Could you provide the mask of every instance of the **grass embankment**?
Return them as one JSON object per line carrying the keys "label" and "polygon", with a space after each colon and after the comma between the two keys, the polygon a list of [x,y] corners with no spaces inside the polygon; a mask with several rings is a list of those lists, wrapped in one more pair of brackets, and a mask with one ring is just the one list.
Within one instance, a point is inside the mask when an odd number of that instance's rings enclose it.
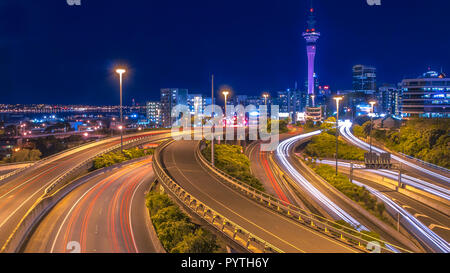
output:
{"label": "grass embankment", "polygon": [[[411,156],[446,168],[450,168],[450,150],[449,146],[450,140],[450,119],[412,119],[407,121],[399,130],[383,130],[373,129],[372,136],[377,140],[383,143],[388,148],[395,151],[404,153]],[[356,136],[364,138],[368,137],[370,130],[370,120],[361,126],[357,125],[353,126],[353,131]]]}
{"label": "grass embankment", "polygon": [[132,159],[139,158],[144,156],[153,154],[154,150],[155,149],[149,148],[151,149],[145,149],[134,148],[130,149],[124,150],[122,154],[120,151],[112,152],[108,153],[95,158],[94,161],[93,168],[94,170],[110,166],[119,163],[127,161]]}
{"label": "grass embankment", "polygon": [[[305,155],[315,158],[334,158],[335,156],[336,144],[335,129],[331,130],[327,130],[319,135],[314,136],[311,140],[307,145],[304,151]],[[354,146],[348,144],[339,137],[338,144],[338,159],[363,161],[365,151],[361,149]]]}
{"label": "grass embankment", "polygon": [[368,190],[363,187],[358,186],[350,182],[350,179],[346,176],[340,173],[336,176],[334,167],[327,165],[320,164],[316,164],[311,162],[307,162],[310,167],[319,175],[334,187],[352,200],[359,204],[365,209],[373,215],[383,221],[390,224],[389,220],[385,214],[385,207],[383,203],[378,201],[376,197],[371,194]]}
{"label": "grass embankment", "polygon": [[[254,188],[264,192],[265,190],[261,182],[255,177],[251,174],[250,167],[250,161],[246,155],[241,152],[242,148],[241,146],[224,144],[214,145],[214,150],[215,166],[219,169]],[[206,148],[202,150],[203,156],[209,161],[211,161],[211,148],[209,142]]]}
{"label": "grass embankment", "polygon": [[154,192],[150,192],[146,198],[146,204],[150,212],[152,222],[155,228],[157,234],[164,248],[170,253],[211,253],[215,252],[219,249],[219,245],[216,236],[210,233],[210,232],[191,222],[188,216],[184,214],[178,206],[165,194]]}

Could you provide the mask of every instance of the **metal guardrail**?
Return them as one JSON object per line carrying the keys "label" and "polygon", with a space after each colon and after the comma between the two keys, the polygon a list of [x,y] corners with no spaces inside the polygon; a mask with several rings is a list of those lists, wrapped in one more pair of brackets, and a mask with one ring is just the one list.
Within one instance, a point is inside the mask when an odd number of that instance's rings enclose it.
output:
{"label": "metal guardrail", "polygon": [[164,170],[160,161],[160,152],[174,141],[169,141],[162,144],[156,149],[153,162],[153,167],[158,179],[172,194],[175,197],[184,204],[197,215],[209,223],[221,233],[252,252],[275,253],[283,253],[283,251],[255,235],[245,229],[209,207],[186,191],[171,178]]}
{"label": "metal guardrail", "polygon": [[[18,169],[1,176],[0,177],[0,182],[3,180],[20,173],[31,168],[32,167],[49,160],[64,153],[74,150],[81,147],[85,145],[88,145],[96,142],[92,141],[92,142],[84,143],[62,151],[52,155],[44,158],[37,161],[31,162],[31,164],[30,165],[23,168]],[[107,137],[100,140],[100,141],[104,141],[111,140],[115,138],[117,138],[117,136],[112,136],[114,137]],[[135,134],[133,134],[127,135],[131,137]]]}
{"label": "metal guardrail", "polygon": [[446,173],[450,173],[450,170],[444,167],[440,166],[427,162],[424,161],[414,157],[408,155],[403,153],[398,153],[401,155],[407,158],[415,161],[423,165],[440,170],[446,172]]}
{"label": "metal guardrail", "polygon": [[201,141],[196,149],[196,153],[202,164],[218,177],[221,182],[239,191],[251,199],[285,216],[333,238],[346,243],[363,251],[368,251],[369,246],[373,246],[374,242],[379,242],[381,252],[390,253],[394,252],[390,249],[385,247],[386,244],[394,247],[398,250],[403,252],[410,253],[411,251],[371,236],[354,230],[328,219],[304,210],[256,189],[220,170],[212,166],[210,162],[202,155],[200,147],[202,143]]}

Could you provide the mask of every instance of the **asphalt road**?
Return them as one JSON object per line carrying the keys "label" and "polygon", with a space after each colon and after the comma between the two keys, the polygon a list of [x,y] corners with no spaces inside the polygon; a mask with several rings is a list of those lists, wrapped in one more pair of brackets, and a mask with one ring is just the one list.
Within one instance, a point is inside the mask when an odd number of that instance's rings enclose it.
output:
{"label": "asphalt road", "polygon": [[[54,157],[28,169],[12,177],[0,182],[0,246],[3,246],[9,236],[28,210],[44,192],[45,188],[51,184],[53,180],[63,174],[74,166],[84,161],[87,157],[120,143],[120,138],[115,138],[87,144]],[[154,140],[170,136],[166,131],[154,131],[140,134],[138,136],[149,135],[155,135]],[[125,141],[135,137],[137,135],[123,137]]]}
{"label": "asphalt road", "polygon": [[[303,188],[302,195],[306,198],[310,197],[323,209],[336,220],[340,219],[360,225],[365,229],[377,232],[382,239],[395,245],[401,246],[405,248],[417,250],[417,248],[405,237],[398,234],[394,236],[390,233],[379,227],[377,221],[373,221],[362,213],[363,209],[357,209],[350,205],[344,200],[345,196],[328,184],[321,181],[301,164],[294,156],[286,156],[294,154],[294,147],[298,144],[308,140],[310,136],[306,136],[302,138],[300,137],[289,139],[281,143],[277,152],[277,157],[280,168]],[[384,227],[390,229],[386,223]],[[293,175],[295,171],[297,175]]]}
{"label": "asphalt road", "polygon": [[252,233],[286,252],[296,253],[301,252],[357,252],[357,250],[341,243],[309,228],[295,222],[270,210],[238,193],[234,190],[223,184],[216,178],[208,173],[204,167],[198,162],[195,155],[197,141],[176,141],[167,147],[163,152],[163,162],[168,172],[176,182],[187,191],[203,202],[207,205]]}
{"label": "asphalt road", "polygon": [[149,214],[145,206],[145,193],[148,189],[153,177],[152,162],[151,158],[147,158],[99,175],[94,177],[71,192],[58,203],[41,222],[30,238],[23,252],[31,253],[61,253],[73,251],[72,245],[79,244],[80,253],[147,253],[156,252],[151,240],[147,226],[150,222]]}
{"label": "asphalt road", "polygon": [[[354,179],[359,181],[379,191],[401,206],[409,212],[420,221],[442,238],[448,242],[450,241],[450,217],[446,214],[432,208],[416,200],[405,195],[390,189],[373,181],[376,181],[380,179],[379,175],[363,170],[354,170]],[[350,172],[348,167],[340,166],[340,171],[346,173]]]}

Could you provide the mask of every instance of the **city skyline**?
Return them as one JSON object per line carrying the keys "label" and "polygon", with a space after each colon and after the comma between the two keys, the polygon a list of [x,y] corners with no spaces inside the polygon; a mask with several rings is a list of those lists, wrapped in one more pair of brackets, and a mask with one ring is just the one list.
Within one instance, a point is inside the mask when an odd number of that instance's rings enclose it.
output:
{"label": "city skyline", "polygon": [[[195,93],[209,93],[209,74],[214,72],[218,89],[224,85],[230,86],[234,94],[260,95],[264,91],[277,91],[294,87],[296,81],[300,89],[305,89],[304,84],[307,78],[305,44],[301,35],[306,27],[309,1],[290,1],[271,5],[266,0],[258,4],[244,4],[238,9],[236,3],[220,4],[206,4],[201,1],[190,6],[181,2],[170,8],[162,3],[141,4],[143,9],[148,11],[151,16],[137,10],[140,6],[123,6],[124,21],[117,25],[109,26],[113,16],[107,15],[104,23],[95,18],[98,11],[115,14],[122,8],[118,1],[109,1],[108,6],[86,1],[80,7],[70,7],[63,1],[57,4],[26,4],[7,1],[2,4],[5,19],[20,13],[23,20],[12,29],[0,29],[3,61],[0,67],[0,75],[5,90],[2,103],[27,103],[116,105],[116,77],[112,71],[114,65],[125,64],[130,69],[124,80],[124,103],[129,104],[133,98],[137,101],[157,100],[160,89],[170,87],[186,88]],[[321,84],[330,85],[333,90],[351,89],[352,65],[362,64],[376,67],[379,83],[397,84],[405,78],[415,78],[429,67],[438,71],[450,67],[448,52],[442,49],[450,47],[450,38],[440,34],[444,28],[443,17],[437,15],[448,3],[409,1],[403,8],[407,15],[394,16],[402,3],[384,3],[380,6],[370,6],[364,1],[353,0],[338,4],[315,1],[320,30],[326,36],[318,42],[320,49],[316,57],[317,73]],[[405,36],[422,33],[428,31],[428,41],[417,41],[406,48],[395,40],[405,42]],[[239,19],[217,22],[210,13],[231,14]],[[414,18],[420,4],[428,11],[422,15],[429,24]],[[172,22],[162,21],[154,22],[171,13],[176,15]],[[34,8],[40,10],[46,8],[51,11],[36,13],[30,11]],[[98,37],[86,32],[92,26]],[[280,12],[286,15],[281,18],[272,16]],[[432,44],[435,50],[426,50],[426,45]],[[129,17],[127,12],[134,12],[134,18]],[[21,77],[26,77],[30,81],[20,81]],[[46,14],[48,18],[44,20],[40,17]],[[2,25],[10,26],[11,20]],[[51,26],[58,21],[60,26]],[[406,58],[413,53],[415,58]],[[340,6],[338,14],[334,11]],[[345,43],[337,44],[340,39]]]}

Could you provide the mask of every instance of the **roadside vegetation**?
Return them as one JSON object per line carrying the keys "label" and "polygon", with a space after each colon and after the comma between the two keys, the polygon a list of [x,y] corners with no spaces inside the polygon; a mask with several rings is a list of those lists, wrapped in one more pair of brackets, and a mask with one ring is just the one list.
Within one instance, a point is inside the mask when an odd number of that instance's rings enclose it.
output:
{"label": "roadside vegetation", "polygon": [[[408,155],[446,168],[450,168],[450,119],[412,119],[407,121],[399,130],[383,130],[373,129],[372,134],[373,138],[382,143],[388,148],[395,151],[404,153]],[[353,126],[353,132],[356,136],[364,138],[368,137],[370,132],[370,121],[360,126],[357,125]]]}
{"label": "roadside vegetation", "polygon": [[[305,148],[304,153],[308,156],[315,158],[335,158],[336,142],[336,130],[334,125],[335,119],[333,118],[329,118],[323,123],[318,127],[323,131],[320,135],[314,136]],[[346,160],[353,160],[364,161],[364,153],[365,151],[361,149],[348,144],[340,138],[338,140],[338,158]]]}
{"label": "roadside vegetation", "polygon": [[211,233],[207,230],[191,222],[188,216],[182,212],[180,208],[165,194],[154,192],[150,192],[146,198],[146,204],[150,212],[152,222],[155,228],[157,234],[164,248],[170,253],[212,253],[218,251],[220,247],[216,236]]}
{"label": "roadside vegetation", "polygon": [[[217,143],[214,147],[215,166],[219,169],[254,188],[264,192],[265,190],[261,182],[255,177],[251,174],[250,167],[250,161],[246,155],[242,151],[242,146],[223,144],[217,145]],[[206,148],[202,150],[203,156],[209,161],[211,161],[211,147],[208,141]]]}
{"label": "roadside vegetation", "polygon": [[278,123],[279,129],[279,134],[281,134],[289,132],[288,125],[290,121],[290,119],[281,119],[277,121],[272,121],[272,119],[268,119],[267,122],[267,132],[271,133],[272,122],[276,127],[276,123]]}
{"label": "roadside vegetation", "polygon": [[147,149],[134,148],[130,149],[124,150],[122,154],[120,151],[112,152],[96,157],[94,160],[93,168],[94,170],[106,167],[133,159],[142,157],[148,155],[152,155],[154,151],[154,149]]}
{"label": "roadside vegetation", "polygon": [[334,187],[352,200],[359,204],[365,209],[373,215],[385,222],[389,223],[389,219],[385,216],[385,207],[383,203],[378,201],[376,197],[371,194],[368,190],[363,187],[358,186],[350,182],[349,178],[343,174],[339,173],[336,175],[334,167],[327,165],[321,164],[317,164],[311,161],[307,161],[307,164],[320,176],[324,179],[330,184]]}
{"label": "roadside vegetation", "polygon": [[27,162],[36,161],[41,159],[42,154],[39,150],[35,149],[21,149],[17,151],[14,151],[11,157],[7,158],[5,158],[2,162],[6,163],[10,163]]}

